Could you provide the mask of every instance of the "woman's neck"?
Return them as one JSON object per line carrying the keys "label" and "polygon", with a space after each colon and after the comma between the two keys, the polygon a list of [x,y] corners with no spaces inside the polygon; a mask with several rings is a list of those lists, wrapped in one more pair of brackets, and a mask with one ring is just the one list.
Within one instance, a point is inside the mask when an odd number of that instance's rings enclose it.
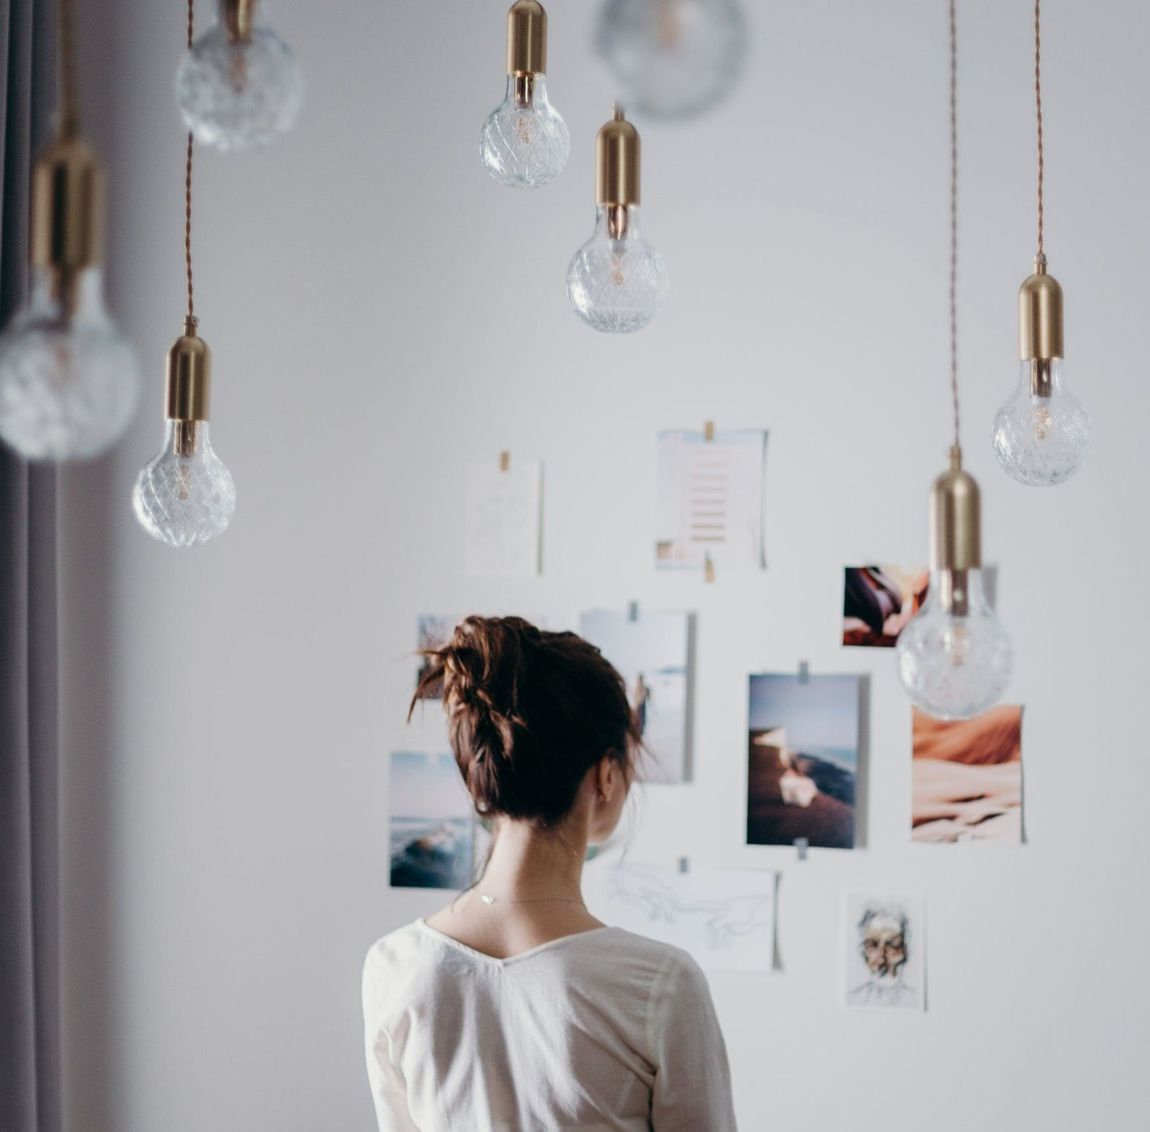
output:
{"label": "woman's neck", "polygon": [[566,821],[558,829],[540,829],[531,823],[501,819],[497,827],[492,852],[477,889],[481,897],[492,897],[502,902],[581,899],[581,877],[587,846],[585,823]]}

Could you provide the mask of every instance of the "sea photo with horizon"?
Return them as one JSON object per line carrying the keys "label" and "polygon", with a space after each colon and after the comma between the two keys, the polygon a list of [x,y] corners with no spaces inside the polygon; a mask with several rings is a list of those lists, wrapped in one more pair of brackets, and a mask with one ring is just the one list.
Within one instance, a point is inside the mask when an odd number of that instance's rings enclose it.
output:
{"label": "sea photo with horizon", "polygon": [[747,844],[790,845],[803,840],[811,847],[853,848],[855,844],[855,814],[859,751],[861,677],[853,675],[798,675],[794,673],[750,675],[749,684]]}
{"label": "sea photo with horizon", "polygon": [[472,883],[473,875],[476,817],[453,756],[445,753],[394,752],[390,761],[390,883],[392,887],[462,889]]}

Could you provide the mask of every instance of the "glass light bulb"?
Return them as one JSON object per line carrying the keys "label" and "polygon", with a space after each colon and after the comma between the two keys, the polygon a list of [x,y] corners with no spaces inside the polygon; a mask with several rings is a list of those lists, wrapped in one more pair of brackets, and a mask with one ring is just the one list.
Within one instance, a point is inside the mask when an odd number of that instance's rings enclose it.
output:
{"label": "glass light bulb", "polygon": [[[1011,672],[1012,652],[1008,634],[985,598],[980,571],[936,571],[932,573],[927,598],[919,612],[900,633],[897,646],[899,676],[912,702],[930,715],[945,720],[969,718],[991,708],[1005,689]],[[947,595],[954,598],[948,609]]]}
{"label": "glass light bulb", "polygon": [[706,110],[725,96],[736,80],[743,61],[746,39],[743,17],[735,0],[607,0],[601,11],[596,34],[596,49],[624,86],[629,101],[651,116],[671,118],[688,116]]}
{"label": "glass light bulb", "polygon": [[103,305],[101,271],[95,267],[85,269],[67,290],[60,288],[58,274],[49,269],[35,268],[28,303],[17,312],[0,338],[0,436],[19,453],[29,459],[89,458],[108,448],[124,431],[132,417],[138,397],[139,369],[135,352],[110,319]]}
{"label": "glass light bulb", "polygon": [[1020,381],[1013,394],[999,410],[995,418],[993,439],[995,451],[1003,468],[1019,483],[1038,486],[1059,484],[1069,478],[1081,467],[1090,445],[1091,427],[1089,416],[1079,401],[1065,389],[1062,378],[1062,359],[1051,360],[1049,382],[1040,394],[1032,377],[1033,362],[1022,360]]}
{"label": "glass light bulb", "polygon": [[134,510],[139,522],[154,538],[173,547],[185,547],[205,542],[225,531],[234,515],[236,492],[232,475],[210,446],[208,422],[184,422],[167,420],[164,448],[139,473],[133,495]]}
{"label": "glass light bulb", "polygon": [[303,85],[300,69],[291,48],[271,30],[255,25],[245,37],[231,34],[222,13],[219,22],[195,41],[178,66],[176,77],[176,99],[187,127],[201,143],[223,150],[240,150],[264,145],[293,128],[302,103]]}
{"label": "glass light bulb", "polygon": [[569,298],[577,314],[596,330],[617,333],[634,332],[647,325],[662,306],[668,290],[667,274],[660,254],[643,239],[639,233],[637,205],[625,206],[598,206],[594,234],[576,253],[569,266],[567,280]]}
{"label": "glass light bulb", "polygon": [[565,168],[570,154],[570,135],[565,121],[549,102],[544,74],[508,76],[506,99],[486,118],[481,131],[481,158],[491,175],[506,185],[523,188],[538,188],[548,183]]}

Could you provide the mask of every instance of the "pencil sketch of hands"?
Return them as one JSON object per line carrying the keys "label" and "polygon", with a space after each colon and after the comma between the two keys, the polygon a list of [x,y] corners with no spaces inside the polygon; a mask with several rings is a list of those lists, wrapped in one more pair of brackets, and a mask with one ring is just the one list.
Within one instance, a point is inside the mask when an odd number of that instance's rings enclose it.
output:
{"label": "pencil sketch of hands", "polygon": [[678,895],[670,884],[661,876],[635,868],[619,867],[613,870],[612,885],[616,898],[640,909],[651,921],[674,922],[682,909]]}
{"label": "pencil sketch of hands", "polygon": [[769,915],[773,894],[763,893],[751,896],[735,897],[717,902],[717,907],[705,922],[709,946],[714,949],[726,949],[732,947],[736,937],[752,933],[769,925],[770,919]]}
{"label": "pencil sketch of hands", "polygon": [[695,917],[702,919],[709,949],[724,950],[733,947],[736,939],[770,926],[773,903],[773,891],[710,899],[684,901],[668,879],[641,869],[624,867],[614,869],[612,880],[615,898],[641,910],[651,920],[674,925]]}

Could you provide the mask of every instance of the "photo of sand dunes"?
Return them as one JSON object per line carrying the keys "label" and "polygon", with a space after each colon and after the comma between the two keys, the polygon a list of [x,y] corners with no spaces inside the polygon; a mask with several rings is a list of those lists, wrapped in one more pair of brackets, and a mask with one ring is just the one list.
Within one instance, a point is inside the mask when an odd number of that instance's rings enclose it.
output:
{"label": "photo of sand dunes", "polygon": [[812,847],[853,848],[855,843],[855,808],[859,750],[860,677],[854,676],[811,676],[804,678],[794,674],[767,674],[750,676],[749,699],[747,844],[790,845],[803,838]]}
{"label": "photo of sand dunes", "polygon": [[912,841],[940,843],[987,841],[1018,845],[1022,839],[1022,763],[1021,738],[1022,706],[1002,705],[969,720],[945,722],[913,709],[913,772]]}

